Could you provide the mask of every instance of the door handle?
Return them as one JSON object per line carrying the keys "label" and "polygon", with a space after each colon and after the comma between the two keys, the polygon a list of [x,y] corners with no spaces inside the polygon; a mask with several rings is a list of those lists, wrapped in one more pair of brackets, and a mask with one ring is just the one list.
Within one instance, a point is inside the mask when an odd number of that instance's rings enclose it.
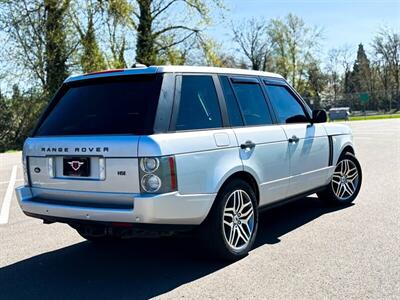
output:
{"label": "door handle", "polygon": [[295,143],[299,142],[299,138],[295,135],[292,136],[292,137],[288,139],[289,143]]}
{"label": "door handle", "polygon": [[249,140],[247,141],[243,144],[240,145],[240,148],[244,150],[247,149],[251,149],[255,148],[256,144]]}

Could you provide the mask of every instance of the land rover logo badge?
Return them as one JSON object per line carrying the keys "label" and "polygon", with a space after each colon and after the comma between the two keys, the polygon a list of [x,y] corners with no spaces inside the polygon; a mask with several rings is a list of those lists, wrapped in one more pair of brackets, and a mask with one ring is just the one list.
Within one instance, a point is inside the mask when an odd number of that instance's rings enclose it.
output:
{"label": "land rover logo badge", "polygon": [[84,163],[85,162],[76,161],[72,161],[67,163],[72,167],[72,169],[75,171],[79,170],[79,169]]}

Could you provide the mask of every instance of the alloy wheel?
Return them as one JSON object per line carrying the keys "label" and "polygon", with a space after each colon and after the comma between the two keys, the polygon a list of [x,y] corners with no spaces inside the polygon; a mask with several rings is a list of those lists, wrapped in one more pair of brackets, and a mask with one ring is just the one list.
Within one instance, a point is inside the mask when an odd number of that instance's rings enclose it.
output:
{"label": "alloy wheel", "polygon": [[240,250],[246,247],[250,243],[254,228],[254,210],[253,203],[248,193],[243,190],[236,190],[230,194],[224,208],[223,219],[223,229],[225,241],[234,250]]}
{"label": "alloy wheel", "polygon": [[359,182],[359,176],[357,168],[354,162],[348,159],[344,159],[339,162],[335,169],[331,182],[333,191],[337,198],[342,201],[349,199],[355,192],[357,190]]}

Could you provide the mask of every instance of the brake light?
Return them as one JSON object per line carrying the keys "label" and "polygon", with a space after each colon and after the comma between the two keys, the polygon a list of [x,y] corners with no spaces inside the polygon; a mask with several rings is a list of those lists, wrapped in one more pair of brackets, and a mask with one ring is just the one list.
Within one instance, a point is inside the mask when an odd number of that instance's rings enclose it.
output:
{"label": "brake light", "polygon": [[93,75],[104,74],[109,73],[122,72],[125,70],[123,69],[112,69],[108,70],[105,70],[93,72],[87,73],[83,75],[85,76]]}

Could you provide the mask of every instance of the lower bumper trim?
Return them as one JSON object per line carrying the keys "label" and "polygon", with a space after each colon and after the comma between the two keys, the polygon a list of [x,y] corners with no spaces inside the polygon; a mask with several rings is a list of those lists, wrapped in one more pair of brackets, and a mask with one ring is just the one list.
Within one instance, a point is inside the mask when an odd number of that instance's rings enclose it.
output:
{"label": "lower bumper trim", "polygon": [[134,202],[125,204],[119,203],[105,203],[99,202],[77,201],[72,201],[53,199],[47,199],[39,198],[35,197],[30,200],[32,202],[44,204],[58,205],[62,205],[75,207],[90,208],[111,209],[132,210],[133,210],[134,206],[133,203]]}

